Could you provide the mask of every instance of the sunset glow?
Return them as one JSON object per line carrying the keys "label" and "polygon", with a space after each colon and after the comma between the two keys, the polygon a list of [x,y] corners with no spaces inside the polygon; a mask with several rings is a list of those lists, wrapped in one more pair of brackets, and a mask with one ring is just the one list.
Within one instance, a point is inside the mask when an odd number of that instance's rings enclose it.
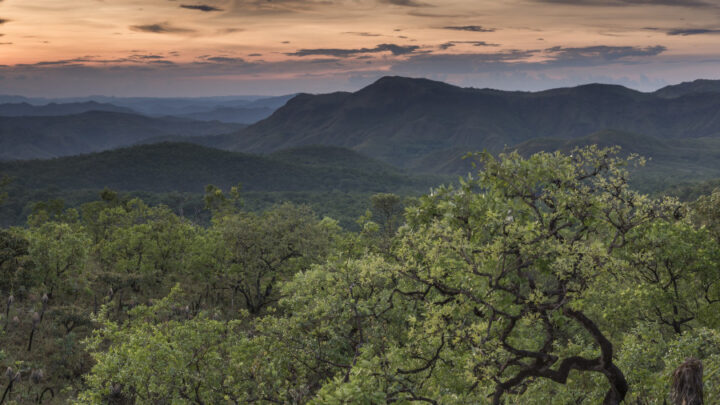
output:
{"label": "sunset glow", "polygon": [[356,89],[384,75],[429,77],[467,86],[534,90],[593,81],[614,82],[646,90],[689,79],[720,78],[720,5],[716,0],[531,0],[491,1],[463,0],[200,0],[69,0],[0,0],[0,92],[7,94],[65,96],[95,94],[122,95],[158,95],[281,94],[299,91],[318,92],[342,89]]}

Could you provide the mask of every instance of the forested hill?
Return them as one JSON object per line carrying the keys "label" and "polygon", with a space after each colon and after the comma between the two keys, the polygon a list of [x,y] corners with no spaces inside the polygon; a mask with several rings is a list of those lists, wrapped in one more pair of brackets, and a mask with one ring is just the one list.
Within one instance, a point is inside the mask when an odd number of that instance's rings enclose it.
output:
{"label": "forested hill", "polygon": [[[592,145],[603,147],[620,146],[623,155],[634,153],[646,158],[647,162],[643,167],[631,168],[633,175],[630,183],[634,188],[649,193],[656,193],[678,184],[720,178],[720,137],[672,139],[662,139],[626,131],[604,130],[586,136],[568,139],[550,137],[544,138],[536,138],[514,145],[509,145],[504,149],[508,151],[516,150],[525,157],[541,151],[558,151],[569,153],[576,148]],[[461,148],[442,155],[431,155],[426,161],[425,168],[429,171],[463,175],[473,170],[470,161],[462,158],[467,154]]]}
{"label": "forested hill", "polygon": [[[265,153],[296,146],[314,144],[343,146],[403,167],[416,167],[436,163],[427,159],[455,149],[472,150],[497,150],[535,138],[549,137],[563,139],[579,138],[607,129],[621,130],[663,139],[677,139],[720,136],[720,92],[708,92],[709,86],[683,86],[654,93],[643,93],[620,86],[595,84],[537,92],[510,92],[486,89],[462,88],[431,80],[396,77],[386,77],[355,93],[342,92],[320,95],[298,95],[268,118],[233,135],[206,140],[220,147],[241,151]],[[673,90],[678,96],[669,97]]]}
{"label": "forested hill", "polygon": [[131,145],[155,138],[173,136],[203,136],[227,133],[239,130],[245,125],[214,122],[204,122],[172,117],[156,118],[133,114],[103,111],[90,111],[79,114],[56,116],[42,116],[0,117],[0,160],[49,158],[93,152]]}
{"label": "forested hill", "polygon": [[655,95],[668,98],[678,97],[690,94],[713,93],[720,93],[720,80],[697,79],[691,82],[685,82],[675,85],[666,86],[654,92]]}
{"label": "forested hill", "polygon": [[104,111],[126,113],[136,113],[132,109],[121,107],[106,103],[100,103],[93,101],[86,102],[66,103],[51,103],[39,106],[30,104],[26,102],[18,103],[10,103],[0,104],[0,116],[56,116],[78,114],[91,111]]}
{"label": "forested hill", "polygon": [[423,190],[441,182],[438,178],[409,176],[400,170],[345,149],[328,147],[311,147],[279,152],[271,156],[263,156],[217,150],[196,145],[179,143],[158,143],[84,155],[46,160],[17,161],[0,163],[0,172],[11,177],[14,186],[29,189],[42,189],[57,188],[73,190],[110,188],[123,191],[182,192],[202,193],[206,185],[213,184],[225,189],[240,183],[245,191],[327,191],[334,190],[360,192]]}

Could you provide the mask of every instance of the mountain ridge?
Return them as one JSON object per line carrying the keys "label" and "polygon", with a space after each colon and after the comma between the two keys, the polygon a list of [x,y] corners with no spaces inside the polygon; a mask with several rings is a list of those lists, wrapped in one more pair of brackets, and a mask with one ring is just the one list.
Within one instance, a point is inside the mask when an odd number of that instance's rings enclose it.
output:
{"label": "mountain ridge", "polygon": [[290,100],[269,117],[234,134],[214,139],[215,145],[226,149],[257,153],[270,153],[276,150],[312,144],[346,147],[400,167],[422,169],[415,164],[434,154],[459,148],[470,150],[500,150],[506,145],[514,145],[536,137],[579,138],[608,128],[648,135],[663,139],[672,139],[720,136],[720,93],[689,93],[670,98],[653,93],[645,93],[615,85],[593,84],[535,92],[507,92],[498,90],[465,88],[431,80],[396,77],[385,77],[356,92],[339,92],[317,95],[301,94]]}

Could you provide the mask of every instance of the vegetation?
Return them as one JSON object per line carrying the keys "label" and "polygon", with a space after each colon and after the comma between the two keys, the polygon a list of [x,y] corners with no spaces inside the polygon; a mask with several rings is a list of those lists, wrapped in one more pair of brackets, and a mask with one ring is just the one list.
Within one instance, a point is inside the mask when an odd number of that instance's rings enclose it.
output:
{"label": "vegetation", "polygon": [[[368,210],[359,217],[356,231],[343,229],[334,218],[318,218],[309,207],[285,202],[258,212],[247,210],[247,194],[239,187],[208,186],[202,201],[210,218],[206,223],[194,223],[165,205],[154,205],[105,189],[100,199],[69,208],[53,200],[35,206],[25,225],[0,231],[0,366],[4,371],[0,403],[154,404],[275,403],[376,403],[493,404],[604,403],[663,404],[681,391],[720,399],[720,231],[719,190],[688,204],[670,197],[652,198],[628,186],[628,169],[641,159],[621,156],[616,148],[589,147],[564,153],[477,155],[481,169],[455,186],[443,186],[413,201],[385,192],[367,199]],[[697,370],[701,361],[705,387],[687,386],[686,370]]]}
{"label": "vegetation", "polygon": [[[345,147],[394,165],[428,173],[457,173],[457,166],[451,163],[469,150],[489,150],[495,152],[538,138],[555,138],[561,141],[572,141],[604,130],[615,130],[652,137],[656,142],[669,141],[680,142],[715,137],[720,133],[720,123],[716,115],[720,94],[718,81],[701,81],[668,87],[653,93],[645,93],[615,85],[593,84],[535,92],[506,91],[457,87],[446,83],[418,78],[385,77],[354,93],[339,92],[319,95],[302,94],[292,99],[270,117],[234,134],[212,137],[212,142],[206,144],[237,151],[266,153],[304,145],[332,145]],[[465,166],[459,174],[466,175]],[[644,151],[629,149],[636,154]],[[210,141],[201,137],[198,142]]]}
{"label": "vegetation", "polygon": [[35,203],[61,199],[68,207],[76,207],[96,199],[98,193],[106,187],[116,190],[130,198],[137,197],[151,205],[164,204],[170,207],[179,215],[201,223],[209,223],[209,216],[203,205],[203,190],[208,183],[226,189],[242,182],[244,201],[248,210],[260,211],[285,201],[308,204],[318,213],[336,218],[346,227],[355,225],[355,220],[369,208],[369,196],[379,192],[393,192],[404,197],[415,196],[427,191],[432,186],[447,181],[448,177],[414,176],[346,149],[330,147],[309,147],[284,151],[268,156],[252,155],[222,151],[189,144],[161,143],[80,156],[49,160],[0,163],[0,171],[13,179],[9,186],[10,197],[0,213],[0,225],[20,225],[31,212]]}

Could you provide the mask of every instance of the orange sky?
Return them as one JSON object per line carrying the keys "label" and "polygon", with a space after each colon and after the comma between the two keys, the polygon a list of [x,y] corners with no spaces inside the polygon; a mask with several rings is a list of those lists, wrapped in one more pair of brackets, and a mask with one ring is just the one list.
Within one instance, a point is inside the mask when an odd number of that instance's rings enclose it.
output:
{"label": "orange sky", "polygon": [[429,77],[465,85],[503,88],[538,89],[592,81],[616,82],[645,90],[693,78],[720,78],[720,35],[720,0],[282,0],[0,0],[0,93],[58,96],[91,94],[142,95],[276,94],[300,91],[318,92],[339,89],[355,89],[385,74]]}

